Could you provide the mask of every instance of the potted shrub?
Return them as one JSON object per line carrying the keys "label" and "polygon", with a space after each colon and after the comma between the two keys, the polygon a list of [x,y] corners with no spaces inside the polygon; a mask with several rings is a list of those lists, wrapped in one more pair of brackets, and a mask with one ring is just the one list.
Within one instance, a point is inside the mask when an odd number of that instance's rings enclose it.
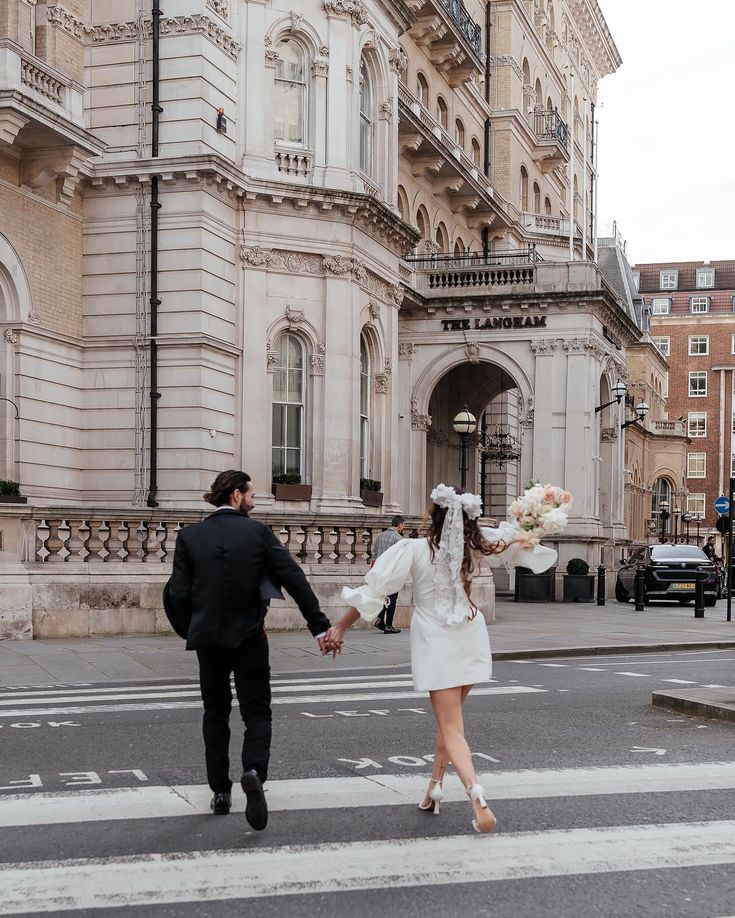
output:
{"label": "potted shrub", "polygon": [[381,490],[381,481],[365,478],[360,478],[360,496],[365,506],[381,508],[383,501],[383,494]]}
{"label": "potted shrub", "polygon": [[18,483],[10,480],[0,480],[0,503],[8,503],[23,504],[27,503],[27,498],[21,495]]}
{"label": "potted shrub", "polygon": [[590,572],[590,566],[584,559],[574,558],[567,563],[566,572],[563,577],[563,598],[565,602],[594,602],[595,577]]}
{"label": "potted shrub", "polygon": [[277,500],[292,501],[310,501],[312,494],[312,486],[303,484],[301,480],[301,475],[297,473],[282,473],[284,474],[274,475],[272,479],[272,492]]}

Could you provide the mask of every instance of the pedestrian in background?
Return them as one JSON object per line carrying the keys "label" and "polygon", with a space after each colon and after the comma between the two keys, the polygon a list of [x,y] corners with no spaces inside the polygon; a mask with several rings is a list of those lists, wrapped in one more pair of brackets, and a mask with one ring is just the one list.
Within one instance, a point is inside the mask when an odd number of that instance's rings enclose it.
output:
{"label": "pedestrian in background", "polygon": [[[380,533],[376,538],[373,544],[372,563],[373,565],[384,552],[402,539],[405,526],[405,517],[396,514],[391,521],[391,527]],[[387,634],[397,634],[402,630],[393,627],[393,621],[397,604],[398,592],[390,595],[385,606],[374,623],[374,627]]]}
{"label": "pedestrian in background", "polygon": [[295,601],[324,654],[328,652],[324,637],[330,625],[300,566],[265,524],[248,517],[254,505],[254,491],[249,474],[232,469],[219,474],[203,499],[217,508],[203,521],[181,529],[176,542],[172,575],[164,591],[164,607],[177,633],[186,638],[186,648],[197,652],[204,715],[203,722],[207,776],[213,795],[210,807],[217,816],[230,813],[232,783],[229,772],[230,716],[232,701],[230,678],[232,673],[245,730],[242,751],[242,787],[247,799],[246,818],[255,830],[265,829],[268,813],[263,787],[268,771],[272,727],[269,653],[264,621],[268,606],[266,597],[274,595],[274,586],[283,586]]}

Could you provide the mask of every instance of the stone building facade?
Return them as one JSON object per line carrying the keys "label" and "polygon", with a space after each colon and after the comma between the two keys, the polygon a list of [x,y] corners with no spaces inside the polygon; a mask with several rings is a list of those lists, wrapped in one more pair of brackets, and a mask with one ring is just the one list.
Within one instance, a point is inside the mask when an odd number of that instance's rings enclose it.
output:
{"label": "stone building facade", "polygon": [[[5,571],[28,599],[17,632],[58,633],[75,612],[80,633],[121,627],[119,608],[140,607],[136,629],[158,627],[156,593],[179,525],[203,513],[201,495],[217,471],[232,465],[248,468],[256,485],[258,510],[314,575],[328,607],[346,575],[360,574],[385,515],[400,509],[418,522],[436,479],[458,480],[459,451],[451,419],[466,402],[488,437],[500,431],[516,444],[517,459],[491,464],[471,449],[469,485],[484,488],[487,514],[498,515],[528,478],[552,479],[575,493],[574,517],[559,546],[561,562],[578,555],[595,563],[625,537],[623,439],[607,435],[625,416],[619,405],[594,412],[626,370],[625,349],[641,337],[635,315],[594,263],[595,103],[598,82],[621,62],[596,0],[306,0],[298,5],[272,0],[193,0],[156,6],[142,0],[9,0],[2,29],[0,187],[9,216],[0,227],[0,284],[5,350],[1,373],[4,477],[18,482],[29,505],[3,509]],[[90,590],[103,582],[120,586],[101,597]],[[380,482],[376,499],[361,486]],[[62,581],[68,593],[48,591]]]}
{"label": "stone building facade", "polygon": [[665,475],[652,501],[651,518],[658,520],[657,500],[662,497],[685,512],[700,516],[702,535],[712,529],[718,516],[713,505],[717,496],[728,493],[729,479],[735,472],[735,270],[735,261],[673,263],[637,264],[640,291],[650,318],[650,334],[653,341],[669,361],[668,392],[668,413],[685,427],[689,442],[684,482]]}

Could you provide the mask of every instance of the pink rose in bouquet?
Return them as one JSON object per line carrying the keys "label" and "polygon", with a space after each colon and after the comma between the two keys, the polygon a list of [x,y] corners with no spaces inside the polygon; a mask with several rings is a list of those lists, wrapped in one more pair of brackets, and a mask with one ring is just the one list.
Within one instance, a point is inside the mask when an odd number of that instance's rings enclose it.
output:
{"label": "pink rose in bouquet", "polygon": [[557,534],[564,529],[568,521],[568,514],[574,499],[569,492],[550,484],[545,485],[535,484],[525,490],[523,494],[509,506],[509,516],[518,528],[518,535],[514,541],[519,542],[530,548],[539,543],[543,538]]}

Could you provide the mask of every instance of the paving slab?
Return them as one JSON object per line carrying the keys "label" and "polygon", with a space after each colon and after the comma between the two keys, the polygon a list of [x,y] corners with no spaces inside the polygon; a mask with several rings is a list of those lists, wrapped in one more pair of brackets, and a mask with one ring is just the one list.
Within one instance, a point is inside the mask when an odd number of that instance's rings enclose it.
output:
{"label": "paving slab", "polygon": [[657,691],[652,694],[652,705],[709,719],[716,719],[735,722],[735,686],[717,689],[698,688],[694,690],[678,691]]}

